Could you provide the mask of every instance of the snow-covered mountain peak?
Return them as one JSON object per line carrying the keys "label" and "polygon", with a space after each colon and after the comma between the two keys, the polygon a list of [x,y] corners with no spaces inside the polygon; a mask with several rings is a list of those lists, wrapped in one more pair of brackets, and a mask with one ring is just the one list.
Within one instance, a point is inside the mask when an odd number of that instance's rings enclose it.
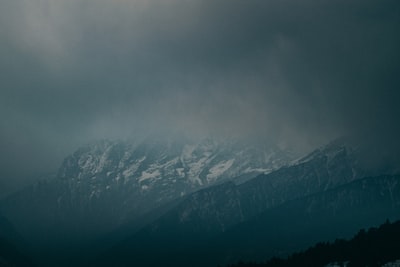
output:
{"label": "snow-covered mountain peak", "polygon": [[58,172],[58,180],[63,181],[68,187],[61,199],[79,196],[80,201],[87,201],[91,202],[115,195],[115,197],[137,209],[146,210],[142,205],[152,207],[205,187],[229,180],[233,180],[240,183],[262,173],[268,173],[285,165],[291,160],[290,155],[276,147],[260,147],[233,140],[218,140],[210,138],[194,141],[186,139],[154,139],[148,138],[142,142],[119,141],[109,141],[105,140],[88,145],[79,149],[65,160]]}
{"label": "snow-covered mountain peak", "polygon": [[183,143],[178,141],[170,142],[153,141],[146,140],[141,143],[135,144],[128,142],[102,141],[81,148],[65,160],[59,172],[59,178],[66,179],[79,179],[96,177],[104,175],[108,177],[113,176],[118,181],[122,179],[140,183],[146,180],[163,179],[164,182],[170,178],[176,179],[183,178],[185,183],[202,186],[216,182],[220,179],[232,178],[247,173],[260,173],[270,171],[288,163],[289,156],[275,148],[263,149],[256,147],[252,147],[230,141],[226,142],[218,142],[208,138],[200,141]]}

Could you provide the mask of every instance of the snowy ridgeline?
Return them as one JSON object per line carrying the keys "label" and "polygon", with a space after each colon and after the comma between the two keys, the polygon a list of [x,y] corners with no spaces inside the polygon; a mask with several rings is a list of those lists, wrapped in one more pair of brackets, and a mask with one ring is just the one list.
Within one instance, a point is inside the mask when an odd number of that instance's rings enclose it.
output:
{"label": "snowy ridgeline", "polygon": [[285,165],[293,160],[290,153],[283,151],[276,147],[262,148],[231,141],[219,142],[210,139],[206,139],[199,142],[163,142],[149,141],[137,144],[125,142],[102,141],[80,149],[65,160],[58,175],[60,179],[72,181],[78,186],[92,187],[92,193],[97,195],[105,190],[111,190],[117,188],[122,184],[136,188],[145,193],[161,186],[165,188],[173,185],[180,190],[176,195],[183,195],[194,190],[238,177],[249,179],[263,173],[268,173]]}

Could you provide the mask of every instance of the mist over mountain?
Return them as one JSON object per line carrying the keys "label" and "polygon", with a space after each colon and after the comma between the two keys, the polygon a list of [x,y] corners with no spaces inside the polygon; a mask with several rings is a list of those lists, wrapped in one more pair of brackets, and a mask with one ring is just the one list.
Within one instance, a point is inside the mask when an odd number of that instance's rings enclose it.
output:
{"label": "mist over mountain", "polygon": [[[400,90],[400,2],[395,0],[284,0],[112,0],[0,0],[0,213],[6,223],[0,225],[0,239],[7,253],[0,254],[0,265],[75,266],[123,265],[164,266],[160,260],[174,265],[227,263],[237,259],[264,259],[304,248],[312,243],[354,233],[357,227],[370,227],[389,218],[398,218],[398,176],[400,172]],[[208,244],[218,244],[218,249],[211,251]]]}
{"label": "mist over mountain", "polygon": [[399,158],[398,126],[399,70],[399,4],[394,0],[308,1],[300,3],[296,1],[216,1],[144,0],[118,1],[90,0],[19,0],[0,2],[0,30],[2,37],[0,48],[0,148],[0,182],[2,195],[16,190],[21,186],[39,178],[40,174],[56,171],[65,156],[84,144],[103,138],[111,139],[181,132],[191,136],[218,135],[223,138],[235,136],[270,143],[280,143],[300,153],[306,153],[340,135],[354,135],[355,139],[374,149],[370,161],[384,163],[383,158]]}

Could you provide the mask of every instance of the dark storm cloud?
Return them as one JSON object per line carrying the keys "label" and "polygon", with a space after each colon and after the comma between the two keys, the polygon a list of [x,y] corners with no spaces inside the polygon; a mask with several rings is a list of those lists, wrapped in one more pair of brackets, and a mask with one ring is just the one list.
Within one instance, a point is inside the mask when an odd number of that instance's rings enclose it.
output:
{"label": "dark storm cloud", "polygon": [[398,32],[400,24],[400,11],[398,1],[290,1],[260,1],[130,0],[107,1],[103,0],[18,0],[0,2],[0,69],[1,73],[0,112],[1,179],[5,181],[14,176],[24,177],[32,173],[55,169],[65,154],[72,152],[77,146],[95,138],[112,137],[125,137],[132,134],[142,135],[150,132],[183,131],[193,134],[233,134],[283,143],[303,149],[342,134],[352,134],[387,150],[398,151],[399,82],[398,73],[400,38]]}

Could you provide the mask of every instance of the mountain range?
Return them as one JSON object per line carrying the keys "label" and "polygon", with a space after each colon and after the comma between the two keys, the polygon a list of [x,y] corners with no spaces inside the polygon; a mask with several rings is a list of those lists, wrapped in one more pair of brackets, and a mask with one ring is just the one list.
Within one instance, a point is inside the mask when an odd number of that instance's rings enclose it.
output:
{"label": "mountain range", "polygon": [[210,138],[194,141],[183,138],[165,139],[149,138],[142,141],[112,141],[104,140],[92,143],[80,148],[70,156],[66,157],[59,170],[54,176],[40,181],[8,197],[0,202],[0,208],[3,213],[28,240],[33,240],[35,247],[52,245],[58,242],[74,244],[88,242],[110,232],[128,229],[134,231],[161,214],[173,203],[200,189],[228,181],[243,182],[263,173],[268,173],[290,163],[293,159],[292,154],[275,146],[261,147],[233,140],[223,141]]}
{"label": "mountain range", "polygon": [[234,140],[220,140],[209,138],[195,141],[184,138],[149,138],[141,141],[98,141],[80,148],[64,160],[57,174],[21,190],[0,201],[0,211],[29,243],[41,266],[76,266],[80,265],[101,266],[188,266],[212,266],[231,263],[240,260],[265,260],[273,256],[283,256],[322,240],[352,236],[358,229],[376,225],[389,218],[393,220],[400,218],[400,177],[392,170],[373,170],[364,168],[356,148],[347,144],[343,139],[338,139],[302,157],[295,157],[291,152],[272,145],[259,146]]}
{"label": "mountain range", "polygon": [[[161,266],[166,263],[175,266],[213,266],[235,262],[241,259],[252,260],[262,260],[272,256],[283,255],[308,246],[318,241],[351,236],[358,229],[378,224],[389,218],[394,220],[400,218],[400,176],[392,175],[362,178],[364,173],[359,167],[352,151],[339,143],[335,142],[317,150],[306,157],[269,174],[262,174],[247,182],[239,185],[229,182],[193,193],[164,215],[115,247],[110,253],[109,261],[102,257],[102,262],[124,264],[138,264],[142,266]],[[150,254],[163,255],[154,259]]]}

